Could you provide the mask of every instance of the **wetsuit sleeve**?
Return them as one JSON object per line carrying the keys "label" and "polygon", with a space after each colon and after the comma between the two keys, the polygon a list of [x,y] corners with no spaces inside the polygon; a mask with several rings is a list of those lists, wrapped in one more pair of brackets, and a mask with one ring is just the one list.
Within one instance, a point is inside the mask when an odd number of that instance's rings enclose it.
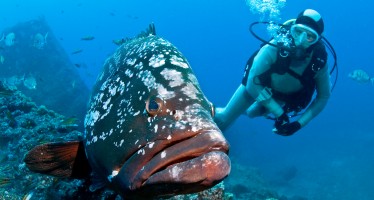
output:
{"label": "wetsuit sleeve", "polygon": [[258,76],[263,73],[270,69],[271,65],[276,61],[277,55],[277,50],[274,46],[266,45],[262,47],[254,59],[253,64],[250,70],[246,87],[247,92],[249,93],[251,97],[255,99],[262,105],[271,113],[276,117],[278,117],[283,114],[283,109],[271,96],[265,99],[261,98],[262,100],[258,101],[260,93],[266,88],[259,82]]}
{"label": "wetsuit sleeve", "polygon": [[321,69],[315,76],[316,86],[316,97],[313,101],[298,120],[297,120],[301,125],[302,127],[306,125],[308,123],[323,110],[327,103],[330,96],[331,91],[330,86],[330,76],[328,71],[328,67],[327,65]]}

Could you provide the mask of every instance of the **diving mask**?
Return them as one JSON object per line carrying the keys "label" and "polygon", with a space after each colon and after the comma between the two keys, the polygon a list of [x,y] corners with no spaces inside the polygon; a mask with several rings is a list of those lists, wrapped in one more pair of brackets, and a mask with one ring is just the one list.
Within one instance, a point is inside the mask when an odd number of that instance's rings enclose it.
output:
{"label": "diving mask", "polygon": [[293,24],[290,29],[292,37],[294,38],[295,44],[297,46],[302,46],[306,48],[314,44],[318,41],[320,37],[318,33],[316,31],[309,27],[305,25],[301,24]]}

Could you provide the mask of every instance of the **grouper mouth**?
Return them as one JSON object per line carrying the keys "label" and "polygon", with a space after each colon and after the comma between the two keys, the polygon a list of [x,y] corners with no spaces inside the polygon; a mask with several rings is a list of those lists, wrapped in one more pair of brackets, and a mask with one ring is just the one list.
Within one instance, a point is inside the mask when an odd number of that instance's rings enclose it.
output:
{"label": "grouper mouth", "polygon": [[165,147],[151,158],[135,175],[130,187],[135,191],[146,191],[147,195],[157,196],[162,195],[168,195],[197,192],[213,186],[225,178],[230,172],[231,167],[230,160],[227,155],[229,149],[229,145],[220,131],[214,130],[208,130],[200,133],[192,137],[177,142]]}

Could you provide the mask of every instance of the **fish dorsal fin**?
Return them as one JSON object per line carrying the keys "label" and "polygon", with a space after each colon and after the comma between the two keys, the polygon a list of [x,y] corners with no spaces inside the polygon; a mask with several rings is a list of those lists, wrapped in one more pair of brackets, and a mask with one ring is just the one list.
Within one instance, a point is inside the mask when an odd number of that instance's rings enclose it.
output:
{"label": "fish dorsal fin", "polygon": [[147,37],[151,35],[155,36],[156,35],[156,31],[154,23],[151,23],[145,31],[143,31],[139,34],[138,34],[137,38]]}
{"label": "fish dorsal fin", "polygon": [[84,146],[82,141],[69,141],[71,142],[57,143],[49,143],[40,145],[35,147],[28,152],[24,159],[24,161],[29,169],[31,171],[54,176],[62,178],[76,178],[80,179],[89,177],[91,170],[87,159],[85,155]]}
{"label": "fish dorsal fin", "polygon": [[140,33],[135,37],[129,37],[123,38],[119,40],[113,41],[115,44],[120,45],[121,45],[130,41],[132,41],[136,39],[143,38],[150,36],[154,36],[156,35],[156,31],[154,23],[151,23],[146,30],[145,30]]}

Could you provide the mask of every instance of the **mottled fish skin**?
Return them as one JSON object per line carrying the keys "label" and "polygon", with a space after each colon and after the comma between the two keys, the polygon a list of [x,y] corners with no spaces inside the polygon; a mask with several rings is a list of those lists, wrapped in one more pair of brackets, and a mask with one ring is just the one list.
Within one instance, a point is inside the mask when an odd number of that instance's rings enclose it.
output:
{"label": "mottled fish skin", "polygon": [[[94,87],[88,112],[85,121],[86,130],[85,137],[85,146],[88,159],[93,170],[97,174],[123,196],[129,199],[133,198],[163,196],[195,192],[211,187],[218,183],[230,173],[230,161],[227,155],[229,146],[222,134],[212,119],[212,106],[206,98],[200,88],[196,78],[184,56],[169,42],[159,37],[151,35],[147,37],[133,39],[121,46],[105,63],[103,72],[99,77]],[[148,105],[152,112],[147,112]]]}

